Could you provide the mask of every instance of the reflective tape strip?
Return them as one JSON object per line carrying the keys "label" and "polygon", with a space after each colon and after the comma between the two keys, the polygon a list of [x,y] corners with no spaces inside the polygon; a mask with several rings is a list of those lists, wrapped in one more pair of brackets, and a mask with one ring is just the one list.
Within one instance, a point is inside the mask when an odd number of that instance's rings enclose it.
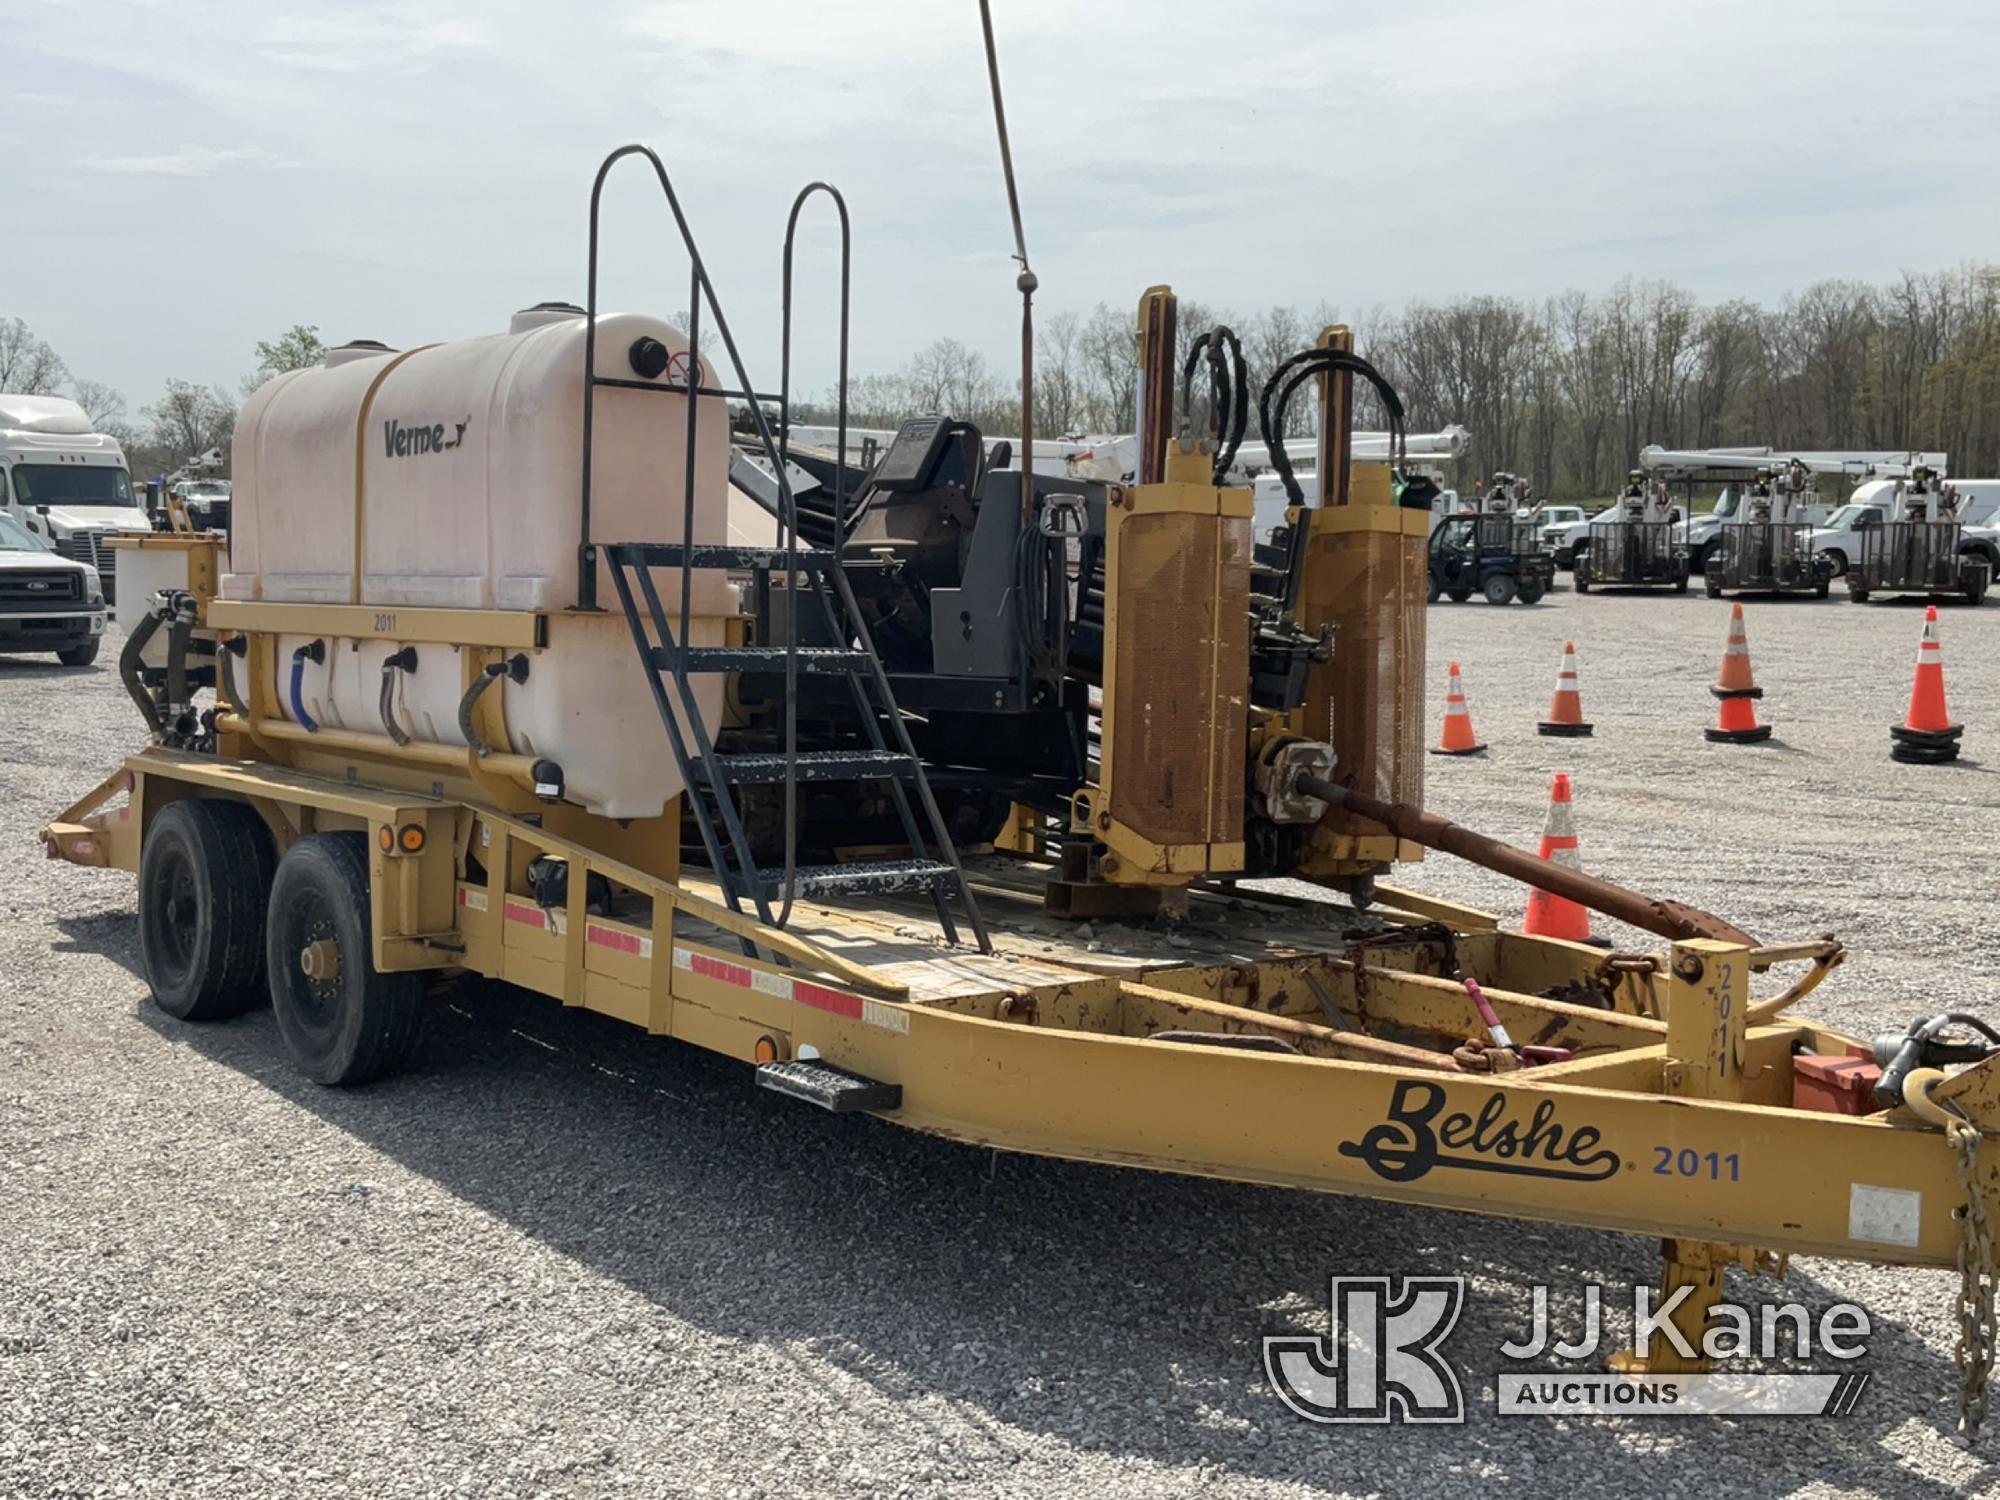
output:
{"label": "reflective tape strip", "polygon": [[560,933],[561,929],[554,920],[558,914],[546,911],[535,905],[510,897],[506,900],[504,912],[506,920],[520,923],[543,930]]}
{"label": "reflective tape strip", "polygon": [[[809,1007],[879,1029],[907,1035],[910,1021],[906,1007],[858,996],[808,981],[800,980],[683,947],[674,948],[674,967],[729,985]],[[650,959],[654,950],[653,938],[594,920],[586,923],[585,941],[617,952]],[[566,912],[544,909],[511,896],[505,904],[505,919],[561,936],[567,929]],[[472,910],[486,910],[485,893],[461,888],[459,902]]]}
{"label": "reflective tape strip", "polygon": [[717,981],[792,1002],[879,1029],[905,1034],[909,1031],[908,1011],[902,1006],[864,998],[804,980],[795,979],[679,946],[674,949],[674,967]]}
{"label": "reflective tape strip", "polygon": [[650,937],[594,922],[586,924],[586,942],[619,952],[643,958],[651,958],[654,943]]}

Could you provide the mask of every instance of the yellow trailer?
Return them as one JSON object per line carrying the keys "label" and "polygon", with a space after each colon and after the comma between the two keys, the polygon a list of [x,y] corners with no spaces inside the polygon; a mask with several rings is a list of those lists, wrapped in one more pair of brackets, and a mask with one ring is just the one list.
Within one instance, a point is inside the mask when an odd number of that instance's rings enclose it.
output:
{"label": "yellow trailer", "polygon": [[[1914,1078],[1903,1107],[1853,1116],[1796,1107],[1800,1060],[1846,1058],[1867,1044],[1795,1017],[1791,1008],[1841,959],[1836,943],[1764,949],[1693,939],[1655,955],[1613,954],[1502,930],[1492,917],[1387,888],[1371,918],[1319,904],[1195,895],[1187,945],[1129,957],[1094,951],[1039,909],[1033,866],[995,854],[969,867],[992,916],[994,952],[980,955],[911,935],[919,906],[805,904],[782,931],[730,911],[704,882],[678,879],[636,847],[617,855],[472,799],[364,784],[362,762],[305,770],[149,748],[49,826],[53,855],[141,874],[140,922],[156,993],[195,1019],[236,1012],[274,993],[289,1045],[327,1080],[391,1068],[414,1033],[426,978],[455,971],[486,975],[745,1062],[758,1083],[817,1104],[1000,1149],[1629,1231],[1666,1240],[1666,1283],[1698,1282],[1679,1325],[1697,1339],[1729,1263],[1767,1269],[1788,1253],[1961,1269],[1976,1300],[1993,1273],[1984,1227],[2000,1209],[2000,1076],[1995,1063]],[[1470,977],[1515,1038],[1567,1059],[1496,1073]],[[1757,1004],[1750,979],[1776,965],[1804,965],[1795,984]],[[564,865],[563,899],[551,903],[526,873],[543,860]],[[212,851],[261,850],[214,865]]]}
{"label": "yellow trailer", "polygon": [[[2000,1206],[2000,1038],[1949,1012],[1878,1049],[1794,1013],[1843,957],[1836,941],[1765,945],[1716,918],[1590,880],[1421,813],[1425,494],[1400,468],[1347,463],[1353,380],[1372,382],[1400,433],[1401,402],[1338,327],[1278,368],[1259,406],[1267,443],[1295,499],[1282,557],[1252,558],[1248,494],[1227,478],[1248,407],[1233,333],[1210,330],[1178,373],[1172,293],[1148,291],[1136,334],[1145,380],[1137,475],[1081,495],[987,472],[978,435],[936,419],[909,424],[849,513],[839,445],[822,545],[808,545],[791,479],[696,256],[697,316],[687,334],[587,308],[534,314],[496,348],[369,349],[245,407],[257,472],[237,471],[235,554],[190,536],[189,585],[156,601],[169,667],[144,666],[145,623],[120,664],[155,738],[45,829],[50,857],[135,873],[145,970],[163,1009],[196,1022],[271,1002],[293,1059],[325,1084],[365,1083],[408,1056],[435,978],[479,974],[733,1058],[777,1095],[994,1148],[1657,1236],[1679,1329],[1699,1340],[1731,1264],[1774,1270],[1792,1253],[1959,1270],[1964,1425],[1977,1427],[1993,1350],[1991,1222]],[[583,383],[575,602],[549,605],[540,576],[450,573],[418,553],[460,546],[482,567],[520,511],[466,510],[508,466],[482,452],[463,383],[504,367],[510,399],[559,356]],[[1379,882],[1428,847],[1464,855],[1662,934],[1661,951],[1619,954],[1502,930],[1496,918]],[[697,534],[724,471],[699,465],[697,427],[748,398],[777,532],[757,545]],[[685,528],[611,543],[592,530],[592,444],[619,484],[657,480]],[[1282,457],[1283,401],[1310,380],[1321,402],[1320,504],[1305,505]],[[634,650],[616,681],[647,689],[658,719],[586,692],[620,621],[596,602],[599,572],[612,579]],[[1079,937],[1075,916],[1132,909],[1180,923],[1127,954]],[[696,357],[706,307],[737,374],[731,391]],[[1199,358],[1210,361],[1214,436],[1197,438],[1189,387]],[[1343,892],[1351,905],[1276,894],[1253,877],[1279,874]],[[292,409],[312,461],[274,478]],[[606,455],[667,435],[677,447],[621,472]],[[845,858],[816,868],[797,856],[819,828]],[[559,423],[574,405],[528,400],[523,421]],[[985,824],[992,781],[1015,802]],[[1649,1367],[1688,1367],[1669,1347]]]}

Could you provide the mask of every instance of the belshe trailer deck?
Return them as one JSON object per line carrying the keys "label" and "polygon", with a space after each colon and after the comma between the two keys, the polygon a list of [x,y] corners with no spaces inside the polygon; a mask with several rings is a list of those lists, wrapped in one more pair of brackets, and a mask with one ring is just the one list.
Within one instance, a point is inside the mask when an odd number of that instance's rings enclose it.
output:
{"label": "belshe trailer deck", "polygon": [[[1537,860],[1421,812],[1428,499],[1402,464],[1347,463],[1355,380],[1371,384],[1401,436],[1401,400],[1337,327],[1278,367],[1259,400],[1260,433],[1284,482],[1285,404],[1309,382],[1320,405],[1320,503],[1293,502],[1282,564],[1252,573],[1251,492],[1223,482],[1248,425],[1244,364],[1228,329],[1205,331],[1178,369],[1175,297],[1157,286],[1140,301],[1140,470],[1131,484],[1071,483],[1000,468],[967,423],[913,421],[865,473],[834,457],[788,463],[785,395],[756,392],[684,222],[697,296],[686,328],[597,308],[595,193],[587,306],[531,308],[505,333],[405,352],[354,346],[261,388],[239,420],[230,557],[215,536],[184,536],[187,587],[162,589],[120,664],[154,739],[45,830],[51,856],[136,873],[145,970],[161,1007],[195,1023],[268,1002],[300,1067],[333,1086],[384,1076],[409,1055],[437,978],[481,974],[742,1061],[746,1080],[779,1096],[994,1148],[1619,1230],[1663,1240],[1665,1286],[1693,1286],[1673,1320],[1698,1339],[1731,1264],[1773,1270],[1791,1253],[1960,1269],[1965,1425],[1984,1413],[2000,1159],[2000,1067],[1987,1029],[1951,1012],[1874,1045],[1800,1018],[1794,1009],[1842,960],[1838,942],[1762,943],[1715,917]],[[1493,918],[1382,883],[1430,849],[1471,858],[1659,933],[1660,951],[1610,953],[1502,930]],[[730,513],[728,402],[737,400],[776,496],[772,515]],[[1123,954],[1075,925],[1105,915],[1158,924]],[[1275,896],[1253,881],[1310,881],[1340,901]],[[695,354],[712,325],[722,367]],[[1663,1344],[1651,1370],[1691,1367]]]}

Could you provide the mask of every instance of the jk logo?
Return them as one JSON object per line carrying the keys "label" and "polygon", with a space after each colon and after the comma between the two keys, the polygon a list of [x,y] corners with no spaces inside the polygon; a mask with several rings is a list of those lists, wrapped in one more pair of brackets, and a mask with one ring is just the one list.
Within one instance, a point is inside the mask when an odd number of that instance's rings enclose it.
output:
{"label": "jk logo", "polygon": [[1464,1303],[1464,1281],[1456,1277],[1404,1277],[1400,1296],[1392,1296],[1390,1278],[1381,1277],[1332,1278],[1330,1337],[1272,1336],[1263,1340],[1266,1374],[1279,1397],[1299,1416],[1318,1423],[1458,1423],[1464,1420],[1463,1398],[1456,1374],[1436,1351],[1458,1321]]}

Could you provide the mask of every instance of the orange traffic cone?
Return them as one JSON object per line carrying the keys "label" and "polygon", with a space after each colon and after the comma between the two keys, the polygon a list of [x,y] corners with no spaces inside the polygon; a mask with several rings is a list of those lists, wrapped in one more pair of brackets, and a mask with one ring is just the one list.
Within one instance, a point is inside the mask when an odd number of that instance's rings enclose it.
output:
{"label": "orange traffic cone", "polygon": [[1915,763],[1942,763],[1957,759],[1963,726],[1950,723],[1945,699],[1941,645],[1938,638],[1938,610],[1933,604],[1927,610],[1920,642],[1914,681],[1905,724],[1891,727],[1893,759]]}
{"label": "orange traffic cone", "polygon": [[1548,718],[1538,724],[1538,732],[1544,736],[1585,737],[1593,733],[1593,725],[1582,718],[1579,683],[1574,643],[1566,642]]}
{"label": "orange traffic cone", "polygon": [[[1583,943],[1592,942],[1588,911],[1580,904],[1537,887],[1530,891],[1523,930],[1526,934]],[[1566,773],[1556,773],[1546,823],[1539,849],[1540,857],[1571,869],[1581,869],[1573,817],[1571,780]]]}
{"label": "orange traffic cone", "polygon": [[1710,742],[1754,743],[1768,740],[1773,732],[1770,725],[1759,725],[1751,700],[1762,697],[1762,690],[1754,682],[1741,603],[1733,605],[1728,638],[1712,693],[1720,702],[1717,725],[1703,732]]}
{"label": "orange traffic cone", "polygon": [[1463,756],[1483,752],[1487,746],[1476,740],[1462,684],[1459,663],[1450,661],[1445,714],[1440,742],[1430,753],[1441,755]]}

